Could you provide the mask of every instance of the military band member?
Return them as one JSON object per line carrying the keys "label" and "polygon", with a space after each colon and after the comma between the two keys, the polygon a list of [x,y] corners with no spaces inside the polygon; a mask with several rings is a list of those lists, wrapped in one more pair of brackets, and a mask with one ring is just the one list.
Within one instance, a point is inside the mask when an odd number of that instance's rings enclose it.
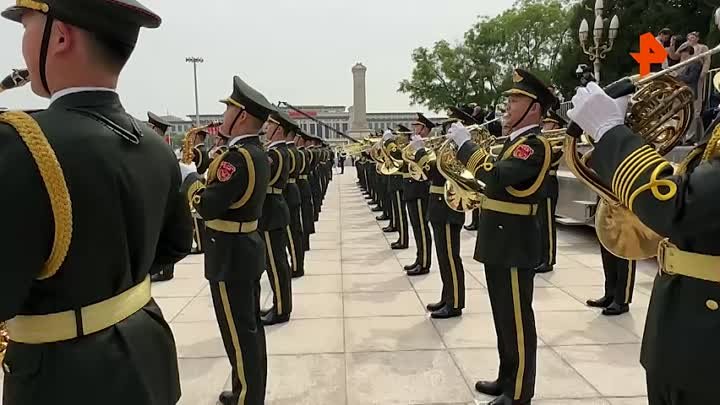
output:
{"label": "military band member", "polygon": [[199,131],[196,135],[195,141],[193,147],[193,161],[197,167],[197,171],[201,176],[205,174],[211,162],[205,142],[206,142],[207,132],[205,131]]}
{"label": "military band member", "polygon": [[[160,282],[172,280],[174,277],[174,262],[162,265],[154,266],[150,273],[152,282]],[[151,112],[147,112],[149,126],[164,140],[167,134],[167,130],[171,127],[170,123],[155,114]]]}
{"label": "military band member", "polygon": [[[430,187],[429,181],[417,181],[408,175],[407,177],[403,178],[403,196],[406,202],[407,209],[416,243],[416,258],[413,263],[404,267],[408,276],[416,276],[430,273],[432,250],[432,238],[428,224],[428,203]],[[417,119],[413,124],[413,139],[423,139],[428,137],[435,125],[421,113],[417,113]]]}
{"label": "military band member", "polygon": [[[448,117],[459,121],[466,126],[479,124],[473,115],[473,111],[474,109],[468,106],[452,106],[448,108]],[[473,232],[478,230],[479,214],[479,209],[471,211],[471,217],[472,219],[470,224],[464,226],[464,229]]]}
{"label": "military band member", "polygon": [[259,228],[263,233],[266,248],[267,268],[267,273],[273,293],[273,307],[262,312],[262,321],[266,326],[289,321],[292,308],[291,274],[286,253],[287,249],[290,220],[290,212],[284,197],[284,193],[289,179],[290,167],[290,154],[285,141],[286,135],[297,126],[286,113],[275,111],[270,114],[265,125],[265,132],[269,143],[267,149],[267,156],[271,164],[271,177],[268,186]]}
{"label": "military band member", "polygon": [[287,231],[288,237],[287,245],[289,254],[291,259],[291,275],[293,279],[304,276],[304,258],[305,254],[304,243],[304,236],[302,216],[302,198],[300,189],[298,185],[298,178],[302,169],[303,162],[303,158],[295,143],[297,126],[291,130],[287,132],[285,140],[287,145],[289,156],[289,174],[288,183],[285,189],[284,195],[290,214],[290,223]]}
{"label": "military band member", "polygon": [[[400,147],[398,147],[396,142],[399,137],[409,137],[411,131],[405,126],[399,125],[397,135],[388,130],[383,136],[383,147],[394,160],[398,162],[402,162],[400,170],[393,174],[388,176],[388,191],[391,195],[394,217],[394,224],[399,236],[398,240],[390,245],[393,250],[398,250],[407,249],[409,244],[409,237],[407,208],[403,194],[403,177],[408,175],[407,165],[403,162]],[[382,231],[388,232],[387,228]]]}
{"label": "military band member", "polygon": [[48,109],[29,113],[10,111],[0,114],[0,171],[9,194],[0,200],[0,210],[9,214],[4,220],[0,244],[3,248],[2,292],[0,296],[0,322],[6,321],[10,340],[2,366],[4,372],[3,405],[70,404],[127,404],[170,405],[180,400],[180,390],[176,351],[172,332],[150,293],[149,269],[174,263],[189,254],[191,238],[188,203],[179,192],[181,177],[175,155],[152,129],[126,112],[115,89],[122,70],[134,50],[141,28],[156,28],[162,23],[160,17],[136,1],[119,0],[94,2],[21,0],[1,13],[4,18],[24,24],[23,52],[34,94],[51,100]]}
{"label": "military band member", "polygon": [[320,176],[318,167],[320,166],[320,160],[319,139],[312,137],[309,142],[307,150],[309,158],[309,181],[312,193],[313,209],[313,221],[317,222],[319,218],[319,213],[321,212],[322,196],[322,189]]}
{"label": "military band member", "polygon": [[432,226],[439,267],[443,286],[440,300],[436,303],[427,304],[427,308],[431,313],[431,318],[444,319],[460,316],[465,305],[465,294],[464,269],[460,253],[460,235],[465,219],[465,214],[451,209],[445,201],[445,179],[438,170],[435,162],[429,162],[429,150],[425,149],[423,140],[416,140],[411,143],[411,147],[416,150],[413,160],[423,168],[427,167],[426,171],[430,182],[427,218]]}
{"label": "military band member", "polygon": [[232,390],[221,393],[219,400],[222,405],[243,403],[259,405],[264,404],[266,383],[267,365],[265,333],[260,316],[260,278],[266,266],[264,237],[257,231],[270,179],[270,163],[259,137],[263,125],[273,108],[266,98],[239,78],[234,77],[232,96],[220,101],[227,105],[219,135],[227,139],[227,150],[214,159],[208,170],[207,186],[198,190],[193,198],[193,206],[206,221],[207,237],[205,244],[205,275],[209,282],[216,316],[225,348],[232,367]]}
{"label": "military band member", "polygon": [[671,164],[624,124],[627,111],[627,99],[612,100],[597,84],[591,83],[579,90],[573,100],[574,109],[568,112],[569,117],[597,142],[591,164],[602,180],[642,222],[667,240],[661,244],[659,255],[660,271],[655,280],[643,338],[641,362],[646,372],[649,405],[678,405],[715,403],[720,396],[720,391],[713,376],[720,357],[720,351],[713,342],[720,337],[720,329],[715,321],[719,309],[720,293],[718,227],[713,219],[719,217],[717,197],[720,190],[720,168],[716,154],[710,153],[695,167],[688,167],[675,175]]}
{"label": "military band member", "polygon": [[[547,192],[547,197],[540,208],[541,226],[548,233],[548,237],[542,240],[548,243],[543,247],[544,258],[543,263],[536,269],[536,273],[545,273],[552,272],[556,263],[557,249],[557,235],[556,212],[559,195],[558,171],[563,157],[563,153],[562,148],[553,148],[553,153],[551,166],[548,175],[548,180],[546,184]],[[568,124],[555,110],[549,109],[543,121],[543,131],[552,131],[564,128]]]}
{"label": "military band member", "polygon": [[541,81],[528,72],[517,68],[513,74],[513,87],[505,93],[508,97],[508,107],[505,117],[513,131],[496,159],[489,157],[487,152],[472,142],[468,130],[456,123],[449,136],[459,147],[458,157],[476,177],[486,185],[480,216],[480,226],[474,259],[484,263],[487,282],[498,340],[500,359],[500,371],[496,381],[478,381],[476,389],[485,394],[499,396],[489,404],[529,404],[534,394],[537,341],[534,315],[532,307],[535,269],[542,261],[543,238],[548,238],[541,228],[538,213],[539,204],[546,198],[544,185],[552,160],[552,149],[548,141],[540,135],[542,120],[548,108],[554,104],[555,98]]}
{"label": "military band member", "polygon": [[347,153],[343,152],[341,152],[338,156],[338,162],[339,174],[344,174],[345,167],[345,163],[347,158]]}
{"label": "military band member", "polygon": [[602,308],[602,314],[608,316],[620,315],[629,311],[629,305],[632,301],[634,288],[637,262],[617,257],[610,252],[601,244],[600,247],[605,279],[604,295],[600,298],[587,300],[586,304],[591,307]]}
{"label": "military band member", "polygon": [[297,183],[300,189],[302,200],[301,205],[303,229],[303,247],[305,252],[310,251],[310,235],[315,233],[314,214],[312,188],[309,181],[310,166],[310,162],[312,158],[311,151],[307,148],[306,144],[312,137],[298,128],[295,140],[299,152],[302,159]]}

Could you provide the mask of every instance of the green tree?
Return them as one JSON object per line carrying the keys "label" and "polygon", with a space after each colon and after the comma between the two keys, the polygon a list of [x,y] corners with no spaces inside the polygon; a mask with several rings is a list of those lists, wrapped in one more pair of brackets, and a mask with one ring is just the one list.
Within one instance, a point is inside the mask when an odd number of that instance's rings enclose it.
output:
{"label": "green tree", "polygon": [[[638,52],[640,34],[649,32],[656,33],[663,28],[668,27],[675,33],[685,36],[688,32],[699,31],[701,35],[701,41],[711,46],[716,45],[720,39],[720,34],[713,22],[712,14],[718,5],[716,0],[605,0],[606,15],[617,14],[620,19],[621,27],[613,49],[602,62],[602,82],[607,83],[638,72],[638,66],[629,53]],[[553,75],[565,94],[569,96],[578,83],[574,73],[578,64],[582,63],[591,64],[587,57],[580,49],[577,31],[583,18],[587,19],[592,26],[594,22],[593,8],[596,0],[581,0],[570,9],[570,25],[572,29],[572,40],[563,47],[560,58]]]}
{"label": "green tree", "polygon": [[520,0],[512,8],[493,18],[483,17],[465,34],[464,43],[452,46],[445,41],[438,41],[432,49],[418,48],[413,53],[414,68],[411,78],[401,81],[399,91],[409,94],[412,103],[425,105],[432,110],[438,111],[450,105],[473,102],[482,105],[496,102],[505,88],[509,87],[512,69],[516,67],[522,67],[537,73],[542,78],[549,81],[552,77],[559,54],[570,38],[567,9],[560,0]]}

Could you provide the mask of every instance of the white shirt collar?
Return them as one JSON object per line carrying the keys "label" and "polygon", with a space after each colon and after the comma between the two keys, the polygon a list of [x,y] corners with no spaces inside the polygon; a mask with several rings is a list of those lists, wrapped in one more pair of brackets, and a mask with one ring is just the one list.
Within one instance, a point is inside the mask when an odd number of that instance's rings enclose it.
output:
{"label": "white shirt collar", "polygon": [[56,92],[51,96],[50,100],[50,104],[51,104],[60,98],[64,96],[76,93],[84,92],[97,91],[111,92],[116,93],[115,89],[99,87],[70,87],[72,88],[67,88]]}
{"label": "white shirt collar", "polygon": [[272,148],[273,147],[280,144],[285,144],[285,141],[283,140],[278,140],[273,142],[268,145],[268,148]]}
{"label": "white shirt collar", "polygon": [[517,137],[531,129],[540,126],[537,124],[533,124],[516,130],[511,133],[509,137],[510,141],[514,141]]}
{"label": "white shirt collar", "polygon": [[235,137],[229,141],[228,146],[232,146],[239,142],[241,140],[246,138],[258,136],[257,134],[247,134],[245,135],[240,135]]}

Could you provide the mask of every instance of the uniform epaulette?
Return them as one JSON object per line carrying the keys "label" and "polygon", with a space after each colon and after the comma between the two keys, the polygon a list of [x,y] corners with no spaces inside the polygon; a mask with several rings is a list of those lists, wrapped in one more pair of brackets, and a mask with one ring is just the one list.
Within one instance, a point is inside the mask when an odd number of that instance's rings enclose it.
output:
{"label": "uniform epaulette", "polygon": [[[661,180],[657,178],[668,170],[673,171],[671,164],[649,145],[645,145],[632,153],[623,160],[614,173],[611,184],[614,194],[620,199],[621,203],[631,210],[635,199],[644,191],[651,190],[655,198],[661,201],[666,201],[674,197],[677,191],[677,185],[669,180]],[[667,193],[661,192],[660,187],[667,187]]]}

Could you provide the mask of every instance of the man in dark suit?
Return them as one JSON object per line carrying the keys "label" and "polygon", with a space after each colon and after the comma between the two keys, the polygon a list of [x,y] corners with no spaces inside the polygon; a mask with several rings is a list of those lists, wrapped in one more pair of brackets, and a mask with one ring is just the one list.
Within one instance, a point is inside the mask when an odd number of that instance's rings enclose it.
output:
{"label": "man in dark suit", "polygon": [[471,141],[469,132],[460,124],[454,124],[448,137],[459,146],[458,158],[476,178],[486,185],[481,208],[477,245],[474,258],[484,264],[499,347],[500,365],[498,378],[493,381],[479,381],[475,388],[480,392],[498,397],[489,404],[496,405],[525,405],[530,403],[534,394],[537,341],[534,314],[532,306],[535,269],[543,260],[542,246],[548,234],[541,229],[538,206],[547,198],[545,184],[552,160],[552,149],[548,141],[540,135],[542,119],[556,100],[545,84],[527,71],[516,69],[513,74],[513,87],[504,93],[508,98],[508,108],[504,118],[511,132],[497,158],[492,158],[489,152]]}
{"label": "man in dark suit", "polygon": [[265,400],[267,361],[265,333],[260,316],[260,278],[266,267],[264,239],[258,231],[258,222],[262,214],[270,177],[270,163],[259,137],[263,124],[274,108],[265,97],[239,78],[234,77],[232,96],[220,101],[227,105],[219,135],[227,140],[227,149],[214,159],[208,170],[207,186],[199,189],[193,197],[192,204],[205,221],[207,231],[205,245],[205,275],[209,282],[216,317],[228,358],[232,368],[231,379],[232,389],[221,393],[219,399],[221,405],[234,405],[239,403],[262,405]]}
{"label": "man in dark suit", "polygon": [[141,27],[158,28],[161,18],[134,0],[92,1],[61,1],[23,0],[3,11],[2,17],[22,23],[25,30],[23,48],[34,94],[51,100],[48,109],[29,113],[11,111],[0,114],[0,168],[6,189],[13,196],[0,199],[0,210],[12,214],[5,218],[0,244],[3,248],[2,292],[0,296],[0,323],[6,321],[10,342],[1,368],[5,371],[2,403],[6,405],[73,404],[122,404],[167,405],[176,403],[180,397],[177,356],[172,332],[151,295],[149,272],[154,267],[175,263],[190,253],[191,231],[188,202],[180,193],[181,174],[174,154],[153,130],[126,112],[115,89],[122,70],[136,45]]}

